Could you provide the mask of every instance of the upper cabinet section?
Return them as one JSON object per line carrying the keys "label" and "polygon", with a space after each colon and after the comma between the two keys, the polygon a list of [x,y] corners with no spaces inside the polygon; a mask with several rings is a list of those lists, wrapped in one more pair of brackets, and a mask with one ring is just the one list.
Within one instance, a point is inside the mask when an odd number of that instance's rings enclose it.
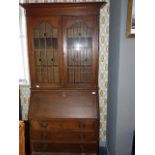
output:
{"label": "upper cabinet section", "polygon": [[91,2],[89,3],[46,3],[20,4],[26,9],[27,23],[28,49],[29,55],[29,63],[30,69],[31,85],[32,89],[43,89],[41,90],[50,89],[97,89],[98,85],[98,50],[99,12],[101,5],[106,4],[103,2]]}

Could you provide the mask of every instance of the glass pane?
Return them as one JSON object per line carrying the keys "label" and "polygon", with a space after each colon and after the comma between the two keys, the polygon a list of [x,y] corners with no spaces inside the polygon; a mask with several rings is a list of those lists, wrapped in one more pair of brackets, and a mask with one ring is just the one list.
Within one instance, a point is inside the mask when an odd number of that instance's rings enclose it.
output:
{"label": "glass pane", "polygon": [[91,83],[92,81],[92,49],[93,33],[93,29],[89,27],[83,22],[77,22],[67,29],[67,55],[68,61],[67,59],[68,71],[68,82],[71,83]]}
{"label": "glass pane", "polygon": [[48,23],[42,23],[38,25],[33,29],[33,50],[35,54],[35,62],[36,82],[47,83],[58,83],[59,81],[59,66],[58,47],[58,30],[54,27]]}

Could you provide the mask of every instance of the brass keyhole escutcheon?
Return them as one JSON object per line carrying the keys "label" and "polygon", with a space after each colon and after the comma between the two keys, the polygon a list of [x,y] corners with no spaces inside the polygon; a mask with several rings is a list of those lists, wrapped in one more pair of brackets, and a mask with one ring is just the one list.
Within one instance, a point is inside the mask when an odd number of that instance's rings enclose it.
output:
{"label": "brass keyhole escutcheon", "polygon": [[40,125],[42,128],[46,128],[48,125],[48,123],[46,122],[41,122]]}
{"label": "brass keyhole escutcheon", "polygon": [[79,124],[79,128],[81,129],[85,128],[85,124],[81,122]]}

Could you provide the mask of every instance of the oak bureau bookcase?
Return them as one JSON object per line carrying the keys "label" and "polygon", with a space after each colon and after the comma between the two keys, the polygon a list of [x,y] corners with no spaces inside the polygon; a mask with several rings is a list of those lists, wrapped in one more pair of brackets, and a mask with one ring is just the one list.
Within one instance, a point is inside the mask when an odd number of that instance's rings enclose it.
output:
{"label": "oak bureau bookcase", "polygon": [[30,140],[31,154],[35,155],[47,153],[51,153],[55,154],[61,153],[84,154],[99,154],[99,120],[98,85],[98,63],[99,29],[99,12],[101,6],[104,6],[105,2],[92,2],[86,3],[80,2],[82,3],[25,3],[20,5],[26,9],[26,10],[28,45],[29,61],[31,82],[31,92],[29,112],[30,134]]}

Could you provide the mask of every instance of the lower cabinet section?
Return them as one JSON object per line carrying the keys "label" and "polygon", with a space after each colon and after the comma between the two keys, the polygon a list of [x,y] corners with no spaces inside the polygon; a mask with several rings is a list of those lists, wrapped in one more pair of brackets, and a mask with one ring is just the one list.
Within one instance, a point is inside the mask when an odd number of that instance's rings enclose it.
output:
{"label": "lower cabinet section", "polygon": [[[31,149],[31,153],[43,153],[43,155],[50,154],[52,155],[52,153],[61,155],[62,154],[66,153],[66,155],[73,154],[84,154],[88,155],[94,153],[98,155],[99,151],[99,137],[98,133],[99,126],[98,119],[68,119],[64,120],[62,119],[58,119],[56,120],[52,119],[48,121],[44,120],[38,121],[40,120],[34,120],[30,121],[30,135]],[[36,155],[38,154],[33,154]]]}
{"label": "lower cabinet section", "polygon": [[68,119],[64,120],[62,119],[58,119],[56,120],[52,119],[48,121],[44,120],[38,121],[40,120],[34,120],[30,121],[30,134],[31,150],[31,154],[36,153],[33,155],[37,155],[37,153],[42,153],[44,155],[56,154],[63,155],[63,154],[70,155],[82,154],[91,155],[92,153],[98,155],[99,151],[99,137],[98,133],[99,126],[98,119]]}
{"label": "lower cabinet section", "polygon": [[95,153],[98,148],[97,149],[97,144],[95,143],[80,144],[66,143],[49,143],[37,142],[33,142],[32,145],[32,151],[35,152],[66,152],[75,153],[73,152],[80,153]]}

